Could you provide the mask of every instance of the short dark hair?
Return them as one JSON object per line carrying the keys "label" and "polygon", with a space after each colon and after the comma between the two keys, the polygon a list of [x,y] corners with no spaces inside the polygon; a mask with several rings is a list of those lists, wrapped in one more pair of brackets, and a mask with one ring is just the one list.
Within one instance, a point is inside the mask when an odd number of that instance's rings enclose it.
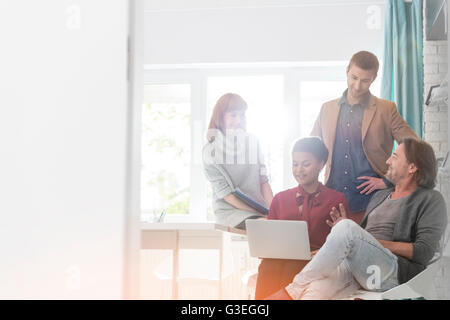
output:
{"label": "short dark hair", "polygon": [[360,68],[364,70],[373,70],[376,77],[379,69],[379,63],[378,59],[373,53],[366,51],[361,51],[354,54],[351,59],[348,67],[350,68],[352,64],[354,64]]}
{"label": "short dark hair", "polygon": [[328,159],[329,152],[327,148],[323,142],[320,138],[315,136],[310,136],[312,137],[307,137],[299,139],[295,142],[291,153],[298,152],[307,152],[312,154],[319,162],[322,161],[326,163]]}
{"label": "short dark hair", "polygon": [[409,164],[412,163],[417,167],[417,171],[415,175],[415,179],[418,185],[429,189],[433,189],[436,184],[437,173],[438,169],[437,166],[437,162],[434,151],[431,145],[426,142],[422,140],[411,138],[406,138],[399,143],[404,145],[405,152],[406,158]]}

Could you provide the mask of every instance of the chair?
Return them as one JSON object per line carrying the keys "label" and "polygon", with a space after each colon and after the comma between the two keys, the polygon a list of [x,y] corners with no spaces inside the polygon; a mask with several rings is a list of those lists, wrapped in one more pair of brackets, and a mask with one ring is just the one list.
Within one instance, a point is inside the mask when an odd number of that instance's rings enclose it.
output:
{"label": "chair", "polygon": [[434,300],[438,298],[434,283],[435,276],[442,266],[442,260],[443,253],[447,245],[450,235],[445,236],[445,232],[441,240],[440,249],[430,261],[426,269],[407,282],[384,292],[375,292],[360,290],[356,293],[344,299],[351,299],[358,298],[368,300],[376,300],[387,299],[391,300],[398,299],[409,299],[420,298],[422,297],[428,300]]}
{"label": "chair", "polygon": [[434,300],[438,298],[434,284],[434,278],[441,267],[441,259],[438,260],[428,265],[426,269],[407,282],[393,288],[384,292],[375,292],[363,290],[359,290],[354,294],[345,298],[345,300],[350,299],[379,300],[387,299],[391,300],[402,299],[424,298],[428,300]]}
{"label": "chair", "polygon": [[426,269],[407,282],[394,288],[382,293],[381,298],[384,299],[406,299],[422,297],[428,300],[434,300],[438,298],[434,284],[434,279],[441,266],[442,259],[438,259],[438,260],[428,265]]}

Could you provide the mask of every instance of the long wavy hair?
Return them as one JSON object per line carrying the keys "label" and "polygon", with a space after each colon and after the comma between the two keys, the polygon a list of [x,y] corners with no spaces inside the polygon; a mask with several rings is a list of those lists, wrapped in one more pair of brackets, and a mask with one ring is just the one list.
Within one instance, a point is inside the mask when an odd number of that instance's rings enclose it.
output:
{"label": "long wavy hair", "polygon": [[[214,131],[219,129],[222,134],[225,134],[224,116],[226,112],[234,111],[247,110],[247,104],[243,98],[237,94],[233,93],[227,93],[220,97],[216,103],[212,113],[211,119],[208,127],[207,140],[210,142],[214,141]],[[246,130],[245,125],[244,126],[243,130]]]}
{"label": "long wavy hair", "polygon": [[415,174],[415,179],[418,185],[429,189],[433,189],[436,184],[438,168],[437,165],[437,160],[433,149],[431,145],[424,141],[412,138],[406,138],[399,144],[403,144],[405,148],[405,153],[408,163],[414,163],[418,170]]}

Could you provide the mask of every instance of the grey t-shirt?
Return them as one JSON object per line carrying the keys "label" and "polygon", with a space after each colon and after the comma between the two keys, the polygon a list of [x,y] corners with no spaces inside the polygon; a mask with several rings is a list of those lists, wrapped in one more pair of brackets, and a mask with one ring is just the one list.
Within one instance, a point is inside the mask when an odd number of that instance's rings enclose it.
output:
{"label": "grey t-shirt", "polygon": [[393,236],[394,230],[398,217],[401,212],[401,208],[406,202],[409,196],[408,196],[393,200],[391,198],[390,194],[382,203],[371,212],[367,218],[367,224],[365,228],[369,233],[377,239],[389,241],[393,241]]}

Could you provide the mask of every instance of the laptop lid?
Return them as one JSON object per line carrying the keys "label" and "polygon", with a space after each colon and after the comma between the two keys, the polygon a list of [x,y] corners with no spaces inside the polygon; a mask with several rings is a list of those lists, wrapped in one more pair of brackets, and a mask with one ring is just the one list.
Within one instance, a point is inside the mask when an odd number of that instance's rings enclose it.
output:
{"label": "laptop lid", "polygon": [[311,258],[307,224],[305,221],[279,220],[259,220],[247,219],[246,226],[250,254],[252,257],[285,259],[304,260],[310,260]]}

